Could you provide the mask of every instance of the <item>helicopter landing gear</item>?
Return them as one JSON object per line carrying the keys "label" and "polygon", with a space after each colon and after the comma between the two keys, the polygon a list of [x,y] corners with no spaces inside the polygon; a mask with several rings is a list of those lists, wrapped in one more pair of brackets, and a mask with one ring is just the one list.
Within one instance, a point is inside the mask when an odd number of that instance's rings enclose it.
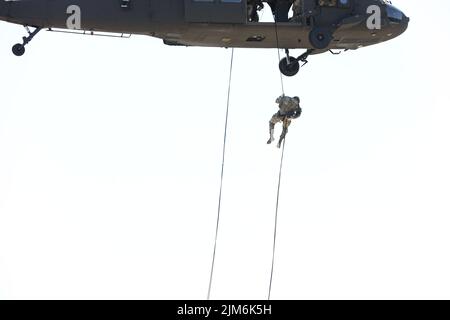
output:
{"label": "helicopter landing gear", "polygon": [[[289,77],[295,76],[299,71],[301,67],[308,63],[307,59],[310,54],[315,50],[313,49],[308,49],[307,51],[297,58],[291,57],[289,54],[289,50],[287,49],[285,50],[286,54],[286,57],[281,60],[279,64],[279,68],[282,74]],[[300,62],[304,62],[303,63],[300,67]]]}
{"label": "helicopter landing gear", "polygon": [[25,51],[25,46],[22,44],[16,44],[12,47],[12,51],[15,56],[20,56],[24,55]]}
{"label": "helicopter landing gear", "polygon": [[292,57],[288,55],[280,61],[279,66],[279,68],[282,74],[289,77],[296,75],[299,72],[300,66],[299,62],[293,57]]}
{"label": "helicopter landing gear", "polygon": [[23,37],[23,42],[21,45],[20,43],[16,44],[12,47],[12,51],[14,55],[19,56],[23,56],[25,53],[25,46],[43,29],[39,27],[36,27],[34,31],[31,31],[28,26],[25,26],[26,31],[27,29],[28,35],[29,36]]}

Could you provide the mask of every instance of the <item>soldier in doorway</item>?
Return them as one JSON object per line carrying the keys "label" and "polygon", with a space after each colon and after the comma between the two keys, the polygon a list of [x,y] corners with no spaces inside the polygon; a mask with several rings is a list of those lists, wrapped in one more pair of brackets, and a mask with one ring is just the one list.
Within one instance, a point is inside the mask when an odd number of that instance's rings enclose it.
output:
{"label": "soldier in doorway", "polygon": [[251,22],[259,22],[259,18],[258,11],[261,11],[264,7],[264,3],[263,5],[262,0],[248,0],[247,3],[247,11],[248,21]]}

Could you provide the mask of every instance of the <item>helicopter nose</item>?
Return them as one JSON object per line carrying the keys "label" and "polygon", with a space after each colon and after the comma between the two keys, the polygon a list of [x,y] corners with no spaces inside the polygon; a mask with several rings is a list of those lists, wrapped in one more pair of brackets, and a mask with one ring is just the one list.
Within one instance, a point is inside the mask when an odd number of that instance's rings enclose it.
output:
{"label": "helicopter nose", "polygon": [[409,24],[410,18],[408,17],[404,14],[403,13],[403,17],[400,24],[401,28],[401,33],[405,32],[407,29]]}
{"label": "helicopter nose", "polygon": [[410,18],[403,14],[403,16],[397,28],[398,29],[398,33],[399,35],[404,33],[407,29],[409,24]]}
{"label": "helicopter nose", "polygon": [[400,28],[400,33],[402,33],[407,29],[410,19],[403,12],[392,5],[388,4],[386,7],[386,10],[387,16],[389,20],[392,25],[396,25]]}
{"label": "helicopter nose", "polygon": [[386,11],[388,19],[392,22],[396,22],[398,23],[402,21],[405,16],[403,12],[397,8],[390,4],[387,4],[386,7]]}
{"label": "helicopter nose", "polygon": [[405,25],[408,26],[409,22],[410,22],[410,18],[405,15],[404,14],[404,19],[403,20]]}
{"label": "helicopter nose", "polygon": [[410,20],[411,19],[402,12],[402,17],[401,24],[404,25],[408,26]]}

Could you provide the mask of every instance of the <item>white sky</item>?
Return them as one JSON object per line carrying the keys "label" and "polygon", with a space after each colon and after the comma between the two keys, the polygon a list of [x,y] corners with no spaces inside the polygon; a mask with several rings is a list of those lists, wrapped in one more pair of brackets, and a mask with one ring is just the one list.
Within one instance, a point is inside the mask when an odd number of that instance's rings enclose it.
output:
{"label": "white sky", "polygon": [[[0,23],[0,273],[0,299],[40,298],[206,299],[215,226],[230,50],[221,49],[165,47],[160,40],[139,36],[126,40],[41,32],[31,43],[24,58],[13,57],[9,48],[23,36],[22,27]],[[450,298],[450,150],[450,91],[448,87],[450,37],[449,1],[399,1],[395,2],[411,19],[410,28],[403,36],[387,43],[336,56],[313,56],[299,76],[285,80],[287,94],[301,96],[304,113],[288,133],[281,197],[276,262],[272,295],[274,299]],[[266,144],[269,118],[278,108],[273,102],[280,92],[276,50],[235,50],[235,57],[221,224],[212,299],[266,299],[270,268],[279,150]]]}

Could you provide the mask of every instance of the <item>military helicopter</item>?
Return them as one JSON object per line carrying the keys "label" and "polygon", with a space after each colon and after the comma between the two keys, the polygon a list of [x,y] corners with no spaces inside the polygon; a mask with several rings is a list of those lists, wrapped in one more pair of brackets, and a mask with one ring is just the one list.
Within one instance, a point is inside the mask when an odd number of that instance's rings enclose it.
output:
{"label": "military helicopter", "polygon": [[[246,48],[272,48],[285,49],[286,55],[279,63],[280,71],[286,76],[295,76],[299,71],[301,63],[306,64],[310,55],[336,50],[352,50],[390,40],[402,34],[408,28],[409,18],[387,0],[94,0],[0,0],[0,20],[23,25],[29,34],[23,38],[23,42],[14,45],[12,51],[17,56],[22,56],[25,52],[25,46],[42,30],[54,31],[59,28],[68,32],[79,30],[93,34],[100,32],[147,35],[163,39],[165,45]],[[258,11],[268,4],[274,17],[274,22],[259,22]],[[294,57],[289,54],[289,49],[307,49],[301,56]]]}

